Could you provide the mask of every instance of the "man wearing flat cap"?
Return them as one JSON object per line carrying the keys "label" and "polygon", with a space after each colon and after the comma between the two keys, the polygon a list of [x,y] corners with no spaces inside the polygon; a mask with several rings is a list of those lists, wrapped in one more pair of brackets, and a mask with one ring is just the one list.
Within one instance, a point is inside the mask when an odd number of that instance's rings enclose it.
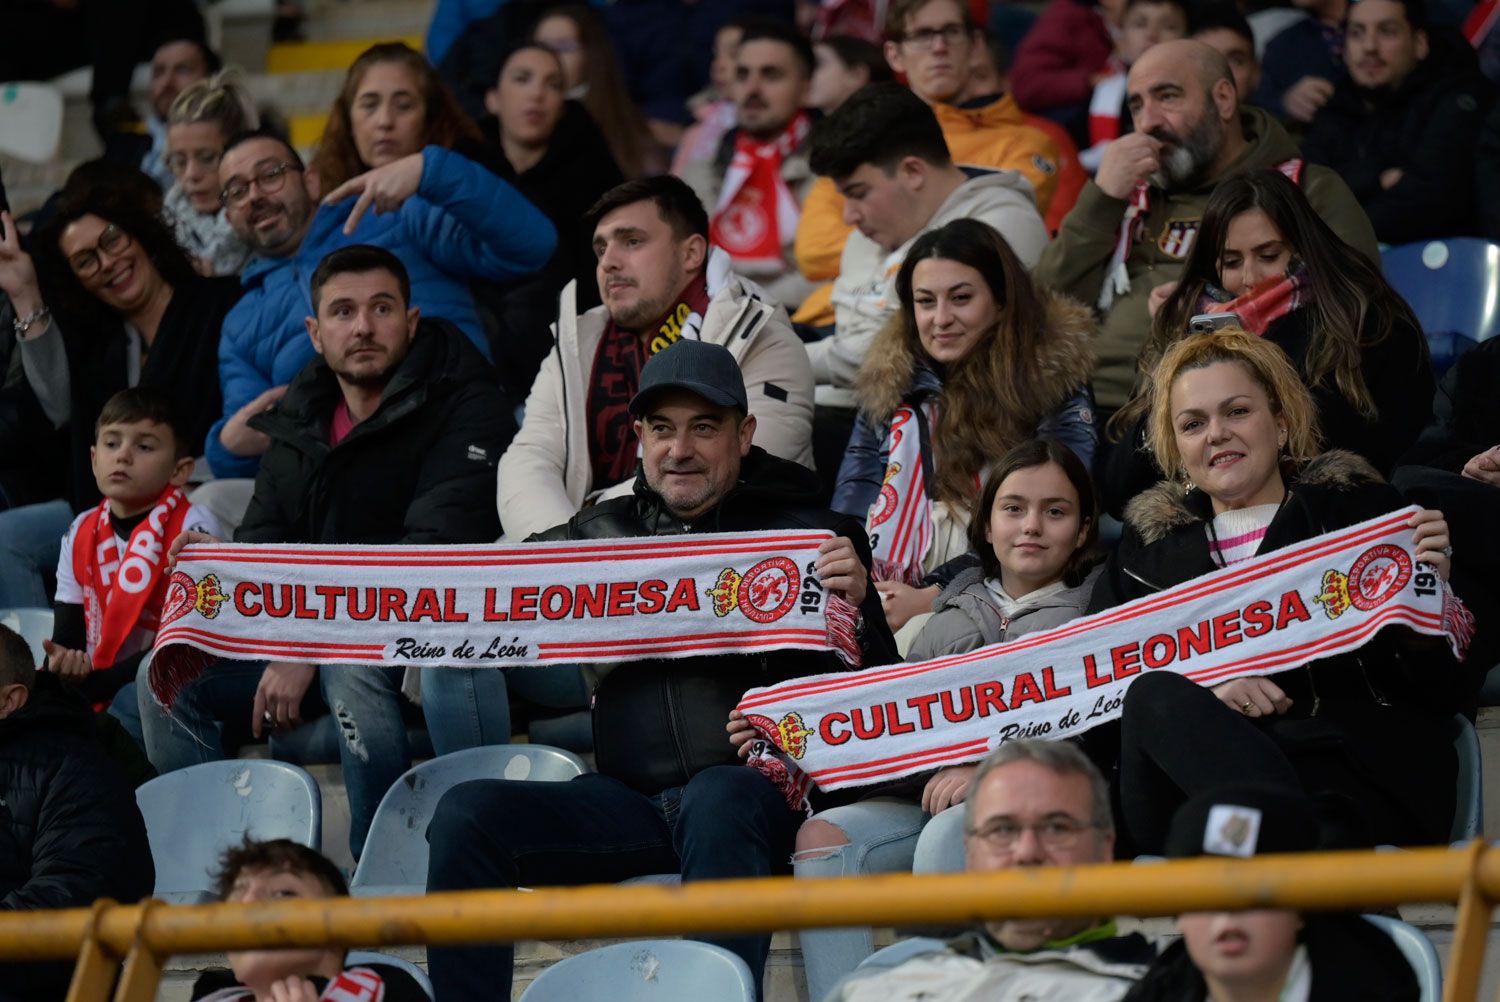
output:
{"label": "man wearing flat cap", "polygon": [[[430,826],[429,890],[616,882],[646,874],[679,873],[687,880],[764,876],[785,869],[802,816],[765,775],[738,762],[735,748],[748,734],[735,726],[735,744],[726,735],[726,718],[747,689],[843,668],[834,654],[786,650],[753,654],[638,661],[606,671],[594,693],[593,722],[597,771],[562,784],[483,780],[457,785],[440,800]],[[805,467],[770,455],[753,444],[757,420],[749,411],[744,380],[731,352],[716,344],[684,338],[648,360],[629,408],[641,446],[641,463],[632,494],[597,503],[535,539],[573,540],[790,529],[827,529],[839,534],[820,549],[815,571],[824,588],[859,609],[857,632],[864,667],[899,660],[875,590],[869,587],[870,550],[860,522],[817,507],[818,477]],[[508,994],[514,957],[510,945],[434,948],[428,953],[438,1002]],[[769,936],[741,936],[714,940],[744,958],[759,985],[769,947]]]}

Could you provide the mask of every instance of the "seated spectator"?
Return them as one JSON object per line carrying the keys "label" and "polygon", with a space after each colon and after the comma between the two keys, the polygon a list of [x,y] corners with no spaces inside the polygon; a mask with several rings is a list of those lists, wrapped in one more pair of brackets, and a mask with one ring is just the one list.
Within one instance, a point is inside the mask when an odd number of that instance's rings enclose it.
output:
{"label": "seated spectator", "polygon": [[1242,103],[1248,102],[1258,87],[1262,74],[1262,68],[1257,55],[1254,32],[1249,22],[1233,3],[1215,2],[1195,9],[1192,19],[1193,30],[1191,37],[1211,46],[1223,56],[1229,65],[1236,87],[1237,95]]}
{"label": "seated spectator", "polygon": [[[1299,913],[1278,908],[1237,912],[1199,912],[1180,915],[1177,924],[1183,936],[1164,950],[1126,999],[1130,1002],[1204,1002],[1208,1000],[1301,999],[1317,1002],[1356,998],[1384,1002],[1416,1002],[1421,996],[1412,967],[1390,936],[1355,913]],[[1241,858],[1316,850],[1319,837],[1312,804],[1300,790],[1233,783],[1201,794],[1184,804],[1172,818],[1165,854],[1170,858],[1218,857]]]}
{"label": "seated spectator", "polygon": [[1184,0],[1126,0],[1115,58],[1097,83],[1090,98],[1088,120],[1088,146],[1079,154],[1083,164],[1090,173],[1097,171],[1104,151],[1112,141],[1132,131],[1133,125],[1128,102],[1127,85],[1130,67],[1151,47],[1163,41],[1187,37],[1190,22],[1189,10]]}
{"label": "seated spectator", "polygon": [[733,87],[738,125],[724,138],[715,157],[695,163],[683,176],[710,214],[710,242],[728,253],[736,271],[763,286],[774,300],[793,312],[811,290],[811,284],[797,272],[792,250],[803,201],[814,179],[806,158],[814,120],[805,107],[813,66],[812,48],[804,37],[774,21],[746,26],[736,53]]}
{"label": "seated spectator", "polygon": [[550,8],[536,23],[531,33],[531,40],[555,51],[563,63],[567,96],[580,101],[598,124],[626,178],[636,178],[660,171],[667,161],[645,118],[632,100],[609,37],[595,12],[583,4],[571,3]]}
{"label": "seated spectator", "polygon": [[47,667],[98,708],[106,708],[138,742],[142,742],[134,682],[140,663],[152,648],[167,590],[165,555],[177,535],[184,531],[223,535],[211,513],[190,503],[182,490],[194,468],[190,439],[178,433],[174,401],[159,389],[137,388],[119,391],[106,402],[97,419],[95,443],[90,450],[93,471],[103,502],[76,517],[64,538],[58,563],[52,639],[44,643]]}
{"label": "seated spectator", "polygon": [[1087,466],[1098,438],[1090,393],[1092,315],[1085,307],[1037,287],[1004,239],[983,222],[960,218],[917,237],[893,282],[900,309],[872,341],[856,382],[860,411],[841,466],[831,508],[865,520],[875,559],[874,578],[892,628],[900,631],[914,617],[930,613],[940,587],[923,582],[932,571],[969,550],[971,515],[986,468],[1022,441],[1035,437],[1053,438],[1071,449]]}
{"label": "seated spectator", "polygon": [[599,305],[592,240],[586,212],[600,197],[625,180],[597,126],[578,102],[566,98],[560,59],[551,49],[525,42],[505,59],[495,88],[485,96],[490,115],[480,121],[480,130],[498,152],[496,171],[551,220],[560,236],[552,259],[539,274],[507,284],[496,296],[480,294],[495,311],[500,333],[493,344],[503,386],[517,399],[524,398],[553,342],[549,327],[555,316],[558,294],[571,280],[577,283],[580,310],[589,310]]}
{"label": "seated spectator", "polygon": [[1386,477],[1431,419],[1434,382],[1427,344],[1417,318],[1372,262],[1339,238],[1315,212],[1301,189],[1277,170],[1264,169],[1228,178],[1215,188],[1205,207],[1199,235],[1184,264],[1181,279],[1152,290],[1153,326],[1142,353],[1134,397],[1111,421],[1110,436],[1122,440],[1100,473],[1108,510],[1114,511],[1162,477],[1144,442],[1151,373],[1168,347],[1190,334],[1191,320],[1199,314],[1234,314],[1239,324],[1282,348],[1312,394],[1325,447],[1356,452]]}
{"label": "seated spectator", "polygon": [[[1447,842],[1454,812],[1456,757],[1447,732],[1454,711],[1472,697],[1483,668],[1457,662],[1445,641],[1391,625],[1355,652],[1310,661],[1264,677],[1243,677],[1207,687],[1172,671],[1143,673],[1127,690],[1120,725],[1120,791],[1125,833],[1136,852],[1161,852],[1173,814],[1183,802],[1234,775],[1242,780],[1305,789],[1317,802],[1322,848]],[[1102,610],[1403,507],[1406,502],[1362,459],[1344,451],[1321,451],[1315,403],[1282,350],[1265,339],[1231,328],[1192,335],[1169,348],[1154,372],[1149,428],[1150,447],[1167,478],[1127,506],[1124,538],[1095,587],[1089,611]],[[1412,516],[1416,557],[1446,580],[1451,566],[1448,527],[1439,511],[1425,510]]]}
{"label": "seated spectator", "polygon": [[[249,419],[273,407],[292,378],[314,356],[303,327],[308,301],[306,278],[331,250],[356,243],[369,243],[396,253],[412,276],[412,301],[431,318],[451,321],[485,354],[487,342],[466,283],[472,280],[503,280],[541,269],[555,249],[555,228],[507,182],[459,154],[434,145],[377,168],[328,193],[320,207],[312,199],[300,156],[283,140],[270,134],[250,133],[231,141],[221,161],[219,173],[228,220],[257,256],[242,276],[245,296],[225,320],[220,365],[224,412],[209,434],[205,451],[216,478],[252,477],[270,440],[249,426]],[[223,522],[237,523],[230,513],[243,510],[243,498],[215,510]]]}
{"label": "seated spectator", "polygon": [[[151,111],[145,122],[145,135],[129,131],[111,131],[105,138],[105,158],[135,167],[153,179],[164,190],[169,189],[175,180],[167,162],[168,114],[177,97],[184,89],[221,71],[222,63],[217,53],[207,46],[200,30],[183,33],[180,25],[177,31],[167,31],[168,36],[153,52],[150,62],[149,102]],[[161,17],[163,12],[156,12],[152,17]]]}
{"label": "seated spectator", "polygon": [[733,92],[735,57],[745,26],[744,19],[734,19],[722,25],[715,33],[709,86],[688,101],[688,108],[695,122],[686,128],[673,154],[669,172],[682,177],[695,164],[713,159],[718,153],[723,136],[735,127],[737,120]]}
{"label": "seated spectator", "polygon": [[807,345],[817,383],[834,388],[819,400],[852,408],[855,377],[874,336],[899,305],[891,284],[911,244],[920,233],[965,216],[988,223],[1004,238],[1024,266],[1033,267],[1049,238],[1026,181],[1015,172],[957,166],[931,107],[910,91],[893,83],[866,87],[815,128],[811,161],[814,171],[832,181],[844,199],[843,219],[857,228],[846,241],[833,294],[837,328],[831,337]]}
{"label": "seated spectator", "polygon": [[220,326],[239,294],[237,281],[199,276],[160,218],[125,192],[99,188],[64,200],[59,212],[35,239],[36,263],[20,248],[15,226],[7,213],[0,248],[0,286],[14,305],[22,379],[13,387],[26,416],[13,449],[20,454],[52,439],[49,467],[60,473],[61,498],[0,512],[0,607],[49,605],[42,573],[58,566],[58,543],[77,512],[96,507],[101,498],[89,461],[96,421],[106,401],[121,389],[137,386],[157,388],[172,398],[186,449],[193,452],[219,410],[217,370]]}
{"label": "seated spectator", "polygon": [[1303,148],[1309,161],[1333,167],[1346,181],[1368,215],[1379,240],[1392,244],[1475,232],[1474,161],[1477,139],[1488,105],[1487,89],[1470,65],[1430,53],[1424,0],[1361,0],[1351,8],[1345,30],[1344,58],[1349,70],[1310,125]]}
{"label": "seated spectator", "polygon": [[[0,803],[6,805],[0,815],[0,911],[29,911],[90,907],[101,897],[127,904],[151,895],[155,874],[144,823],[131,786],[94,736],[90,708],[63,686],[56,676],[35,671],[36,657],[19,635],[0,624]],[[54,1002],[67,992],[74,966],[73,961],[5,963],[0,991],[18,1002]]]}
{"label": "seated spectator", "polygon": [[317,151],[307,168],[310,191],[315,177],[316,192],[329,193],[356,176],[432,147],[454,150],[475,161],[486,157],[482,136],[433,69],[421,55],[400,42],[378,43],[365,50],[351,65],[342,88],[331,109]]}
{"label": "seated spectator", "polygon": [[1050,0],[1016,49],[1012,70],[1014,99],[1028,112],[1048,115],[1072,130],[1078,139],[1086,135],[1084,110],[1097,83],[1108,73],[1115,47],[1115,37],[1124,9],[1123,0]]}
{"label": "seated spectator", "polygon": [[[596,771],[559,784],[489,779],[455,785],[440,798],[430,823],[428,891],[609,882],[647,874],[681,872],[685,880],[766,876],[784,868],[801,815],[764,773],[740,763],[721,723],[748,688],[842,669],[843,663],[831,653],[785,650],[762,656],[704,656],[634,662],[605,673],[593,696]],[[742,374],[725,346],[684,338],[646,361],[628,408],[643,449],[633,494],[599,502],[537,538],[577,540],[784,529],[828,529],[840,534],[824,543],[812,571],[825,589],[858,609],[861,664],[870,666],[895,660],[894,644],[868,579],[870,556],[859,521],[814,507],[817,477],[804,467],[772,456],[752,443],[759,429]],[[430,948],[430,969],[439,999],[474,999],[510,991],[514,958],[510,944]],[[760,986],[770,942],[769,934],[718,938],[718,943],[743,958]]]}
{"label": "seated spectator", "polygon": [[1160,43],[1138,60],[1130,73],[1128,98],[1136,131],[1110,144],[1098,170],[1034,271],[1038,280],[1083,301],[1096,304],[1103,316],[1101,333],[1094,343],[1099,363],[1092,383],[1097,403],[1106,417],[1125,403],[1135,382],[1138,358],[1150,328],[1147,300],[1154,285],[1176,279],[1195,241],[1205,205],[1215,185],[1229,175],[1278,165],[1296,176],[1315,211],[1344,240],[1374,263],[1379,256],[1370,223],[1343,181],[1328,168],[1303,164],[1287,132],[1262,110],[1239,103],[1231,68],[1223,56],[1203,42],[1185,39]]}
{"label": "seated spectator", "polygon": [[1344,76],[1344,22],[1352,6],[1350,0],[1292,0],[1308,17],[1287,26],[1265,45],[1261,58],[1263,73],[1259,87],[1253,96],[1254,103],[1295,126],[1307,126],[1332,96],[1336,81]]}
{"label": "seated spectator", "polygon": [[770,454],[811,467],[812,380],[806,354],[781,308],[768,303],[728,270],[727,256],[709,251],[707,214],[689,187],[679,179],[663,176],[621,185],[606,194],[587,212],[598,262],[596,283],[604,305],[582,314],[576,312],[576,283],[563,290],[556,328],[557,347],[546,359],[526,401],[524,425],[500,462],[497,501],[501,521],[510,538],[524,538],[566,520],[590,502],[631,492],[641,445],[627,411],[647,360],[681,338],[728,346],[751,389],[750,412],[757,419],[761,444]]}
{"label": "seated spectator", "polygon": [[[255,418],[251,428],[269,441],[237,543],[406,544],[480,543],[493,541],[501,531],[491,503],[494,463],[515,430],[510,408],[484,361],[454,325],[418,316],[405,267],[385,249],[354,244],[328,254],[311,276],[312,315],[304,323],[317,357],[293,379],[276,409]],[[184,689],[169,713],[155,703],[143,671],[137,683],[147,755],[161,773],[227,756],[252,736],[289,735],[318,705],[312,683],[338,718],[342,767],[349,795],[351,852],[358,858],[376,807],[386,791],[411,764],[402,709],[403,668],[228,661],[215,665]],[[511,735],[504,679],[497,668],[444,668],[420,673],[422,707],[436,754],[509,741]],[[212,539],[191,532],[178,536],[183,544]]]}
{"label": "seated spectator", "polygon": [[[407,971],[394,965],[375,963],[348,966],[345,949],[333,948],[325,950],[268,949],[229,952],[229,969],[209,969],[198,977],[190,998],[204,1002],[312,1002],[318,1000],[373,999],[388,1002],[428,1002],[426,991]],[[349,891],[343,875],[333,863],[318,852],[289,839],[257,841],[246,835],[243,843],[224,849],[215,879],[218,900],[235,903],[255,903],[345,897]]]}
{"label": "seated spectator", "polygon": [[880,47],[863,39],[847,35],[832,35],[819,38],[813,45],[815,64],[806,104],[824,114],[830,114],[867,84],[892,81],[893,74]]}
{"label": "seated spectator", "polygon": [[235,77],[223,73],[188,86],[174,102],[168,116],[167,163],[175,180],[164,196],[164,215],[181,247],[188,253],[198,273],[210,276],[236,276],[250,259],[250,248],[231,228],[220,198],[218,166],[228,139],[258,125],[258,114],[250,96]]}
{"label": "seated spectator", "polygon": [[[1138,932],[1119,936],[1114,918],[1103,917],[1015,919],[986,922],[981,928],[950,941],[942,951],[918,955],[895,967],[868,964],[842,980],[827,997],[827,1002],[914,1002],[943,999],[1024,997],[1044,1002],[1084,999],[1106,1001],[1121,999],[1157,956],[1155,946]],[[964,842],[968,871],[983,872],[1041,866],[1072,866],[1110,862],[1115,840],[1108,785],[1090,760],[1069,741],[1007,740],[975,769],[964,809]]]}
{"label": "seated spectator", "polygon": [[[906,657],[913,661],[964,653],[1060,625],[1082,614],[1098,571],[1090,572],[1098,519],[1093,489],[1086,468],[1067,446],[1032,438],[1003,455],[988,474],[976,509],[983,517],[969,521],[966,540],[979,555],[981,565],[961,572],[945,589]],[[978,764],[947,767],[873,790],[859,802],[819,812],[799,829],[793,864],[798,877],[839,876],[909,870],[923,851],[941,866],[955,855],[962,859],[962,809]],[[867,928],[822,930],[805,929],[799,933],[811,998],[826,998],[833,984],[873,950],[872,931]]]}

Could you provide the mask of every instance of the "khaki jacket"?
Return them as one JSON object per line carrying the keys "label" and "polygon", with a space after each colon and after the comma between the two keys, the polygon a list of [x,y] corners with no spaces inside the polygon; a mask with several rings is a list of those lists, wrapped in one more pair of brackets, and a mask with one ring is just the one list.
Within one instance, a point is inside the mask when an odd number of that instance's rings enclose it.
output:
{"label": "khaki jacket", "polygon": [[[587,388],[598,346],[607,325],[607,310],[601,307],[576,315],[576,281],[562,291],[554,347],[545,359],[527,398],[523,425],[498,464],[497,505],[505,537],[520,540],[568,521],[586,502],[629,493],[633,480],[601,485],[593,484],[585,412]],[[731,274],[727,255],[715,248],[708,261],[710,303],[698,338],[728,347],[742,369],[752,415],[758,419],[754,443],[773,455],[813,467],[811,440],[813,381],[806,353],[782,308],[768,301],[762,289]]]}
{"label": "khaki jacket", "polygon": [[[1152,325],[1146,306],[1152,287],[1178,279],[1212,190],[1223,176],[1275,166],[1301,156],[1296,145],[1281,125],[1262,109],[1241,106],[1241,121],[1249,148],[1224,174],[1188,191],[1169,193],[1153,188],[1140,236],[1126,259],[1130,290],[1117,294],[1108,313],[1102,319],[1096,344],[1098,363],[1093,379],[1094,396],[1101,410],[1110,413],[1126,403],[1136,379],[1139,355]],[[1034,272],[1037,280],[1088,304],[1098,302],[1128,203],[1110,196],[1090,180],[1052,244],[1048,246]],[[1371,223],[1343,179],[1327,168],[1305,163],[1300,183],[1313,208],[1341,238],[1378,263],[1378,248]]]}

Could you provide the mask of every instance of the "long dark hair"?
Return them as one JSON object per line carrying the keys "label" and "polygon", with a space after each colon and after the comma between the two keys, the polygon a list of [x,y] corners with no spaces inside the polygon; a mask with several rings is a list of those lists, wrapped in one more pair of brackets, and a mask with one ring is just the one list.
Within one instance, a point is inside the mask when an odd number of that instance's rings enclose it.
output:
{"label": "long dark hair", "polygon": [[997,322],[962,360],[945,367],[943,402],[932,438],[943,445],[936,453],[936,492],[938,497],[967,506],[975,495],[974,476],[1021,439],[1034,433],[1036,421],[1058,403],[1041,397],[1049,382],[1036,378],[1046,324],[1046,306],[1025,267],[1001,235],[984,222],[961,218],[918,237],[895,278],[900,310],[892,322],[902,324],[901,348],[911,354],[913,364],[924,358],[915,315],[913,286],[915,266],[927,259],[952,260],[978,271],[1000,310]]}
{"label": "long dark hair", "polygon": [[1097,550],[1099,509],[1096,489],[1087,468],[1071,449],[1060,443],[1047,439],[1031,439],[1017,445],[1005,454],[987,475],[980,497],[980,502],[969,522],[968,533],[970,548],[978,554],[986,577],[999,578],[1002,569],[992,544],[986,537],[992,510],[1001,485],[1012,473],[1053,463],[1060,467],[1074,488],[1079,500],[1079,516],[1087,524],[1084,542],[1073,551],[1063,570],[1063,580],[1070,587],[1077,587],[1101,557]]}
{"label": "long dark hair", "polygon": [[61,235],[69,225],[86,215],[93,215],[122,229],[145,253],[164,281],[177,290],[196,276],[191,261],[161,218],[124,188],[109,186],[92,186],[77,189],[62,199],[57,213],[40,232],[35,243],[35,256],[39,282],[45,301],[73,317],[95,323],[119,322],[122,318],[85,289],[60,247]]}
{"label": "long dark hair", "polygon": [[424,57],[403,43],[389,42],[374,45],[364,51],[351,65],[339,96],[335,99],[309,170],[317,173],[320,189],[324,195],[351,178],[371,169],[361,158],[353,138],[351,110],[364,76],[374,65],[387,63],[403,66],[417,79],[424,103],[424,144],[454,149],[462,140],[478,144],[483,142],[482,134],[464,112],[453,94]]}
{"label": "long dark hair", "polygon": [[587,90],[580,100],[598,126],[626,178],[639,178],[646,173],[649,135],[644,115],[631,99],[611,41],[597,14],[588,6],[578,3],[565,3],[542,9],[534,21],[531,36],[535,38],[535,28],[548,18],[556,16],[565,17],[574,24],[584,56],[584,71]]}
{"label": "long dark hair", "polygon": [[[1264,211],[1294,254],[1304,262],[1311,293],[1308,349],[1304,377],[1312,388],[1332,382],[1342,396],[1366,419],[1376,417],[1376,406],[1360,370],[1363,349],[1383,341],[1399,324],[1421,329],[1409,306],[1386,281],[1378,265],[1340,238],[1312,208],[1301,188],[1275,168],[1235,175],[1219,183],[1209,198],[1195,242],[1185,262],[1179,285],[1157,313],[1140,364],[1144,379],[1171,344],[1185,337],[1206,286],[1219,282],[1219,266],[1230,223],[1240,214],[1257,209]],[[1119,431],[1145,408],[1143,396],[1118,412],[1110,430]]]}

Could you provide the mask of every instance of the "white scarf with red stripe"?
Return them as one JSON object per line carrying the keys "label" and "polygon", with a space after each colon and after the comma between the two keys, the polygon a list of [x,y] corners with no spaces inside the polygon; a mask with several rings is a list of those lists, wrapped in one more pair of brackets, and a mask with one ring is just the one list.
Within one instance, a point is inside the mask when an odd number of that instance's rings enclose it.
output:
{"label": "white scarf with red stripe", "polygon": [[1270,675],[1361,647],[1383,626],[1398,624],[1428,635],[1445,636],[1461,658],[1473,629],[1472,616],[1429,566],[1414,562],[1409,508],[1261,556],[1097,614],[1013,641],[931,661],[804,678],[748,692],[738,707],[764,738],[752,749],[757,765],[782,782],[790,800],[799,799],[809,780],[825,791],[871,784],[978,760],[1009,738],[1067,739],[1119,716],[1125,690],[1145,670],[1174,671],[1210,687],[1240,676]]}
{"label": "white scarf with red stripe", "polygon": [[727,169],[710,228],[711,242],[729,253],[737,266],[754,270],[779,269],[783,266],[783,241],[795,234],[800,218],[800,206],[782,176],[782,164],[807,138],[813,124],[805,111],[799,113],[775,139],[763,142],[755,140],[742,130],[737,134],[733,157]]}
{"label": "white scarf with red stripe", "polygon": [[903,405],[893,414],[884,443],[887,461],[880,490],[867,515],[866,528],[873,556],[873,578],[878,581],[898,581],[911,585],[919,584],[923,576],[923,562],[933,542],[933,502],[929,496],[923,459],[930,430],[937,418],[935,404],[928,403],[917,407]]}
{"label": "white scarf with red stripe", "polygon": [[850,665],[860,662],[855,630],[856,609],[823,589],[813,570],[819,546],[834,536],[822,530],[782,531],[469,546],[355,546],[203,544],[183,548],[171,578],[151,666],[151,688],[164,705],[216,658],[346,664],[476,667],[607,662],[791,649],[837,651]]}

